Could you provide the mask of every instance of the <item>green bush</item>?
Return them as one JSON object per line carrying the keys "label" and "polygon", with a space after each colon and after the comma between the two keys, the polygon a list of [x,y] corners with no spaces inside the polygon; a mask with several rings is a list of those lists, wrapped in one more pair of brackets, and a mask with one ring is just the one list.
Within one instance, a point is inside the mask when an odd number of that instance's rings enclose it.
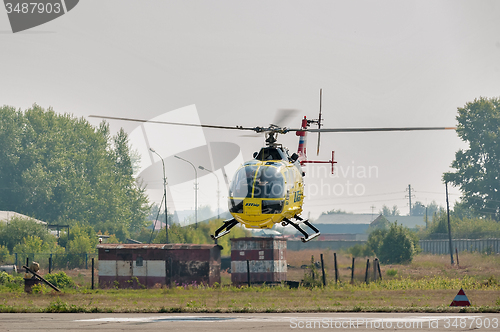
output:
{"label": "green bush", "polygon": [[13,255],[10,255],[10,253],[7,247],[2,245],[0,245],[0,264],[8,264],[13,262],[14,260],[14,259]]}
{"label": "green bush", "polygon": [[392,277],[396,276],[397,272],[397,270],[395,269],[390,269],[386,271],[386,274],[391,277]]}
{"label": "green bush", "polygon": [[22,276],[13,276],[3,271],[1,272],[0,273],[0,286],[3,286],[11,290],[20,290],[24,282]]}
{"label": "green bush", "polygon": [[415,237],[408,228],[398,224],[396,222],[391,225],[388,232],[383,238],[382,244],[380,247],[378,255],[381,263],[392,264],[408,263],[411,262],[416,253]]}
{"label": "green bush", "polygon": [[0,273],[0,283],[1,285],[5,285],[13,281],[13,277],[7,273],[3,271],[1,272]]}
{"label": "green bush", "polygon": [[44,278],[48,281],[55,286],[59,288],[69,288],[76,287],[76,285],[72,279],[68,276],[67,276],[65,272],[61,271],[57,273],[46,274]]}
{"label": "green bush", "polygon": [[35,294],[43,294],[47,293],[48,289],[45,285],[46,284],[38,283],[40,284],[33,285],[32,288],[32,293]]}
{"label": "green bush", "polygon": [[31,219],[28,218],[12,217],[8,223],[0,223],[0,241],[8,250],[12,252],[17,244],[22,243],[23,239],[33,236],[41,239],[43,243],[47,242],[52,243],[56,242],[56,238],[50,234],[45,225],[37,223]]}
{"label": "green bush", "polygon": [[314,259],[314,256],[311,256],[311,265],[308,266],[308,272],[307,269],[304,275],[304,279],[302,281],[302,285],[309,288],[320,287],[322,286],[322,278],[318,271],[316,267],[316,263]]}
{"label": "green bush", "polygon": [[369,257],[373,256],[373,252],[369,249],[368,245],[366,245],[356,244],[348,249],[347,252],[351,254],[354,257]]}

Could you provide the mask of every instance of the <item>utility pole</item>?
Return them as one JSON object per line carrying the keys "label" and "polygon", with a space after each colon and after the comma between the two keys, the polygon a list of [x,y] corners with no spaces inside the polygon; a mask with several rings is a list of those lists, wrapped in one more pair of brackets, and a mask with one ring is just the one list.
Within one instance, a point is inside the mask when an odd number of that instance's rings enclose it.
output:
{"label": "utility pole", "polygon": [[409,183],[408,187],[408,191],[409,193],[407,197],[409,198],[409,216],[413,215],[411,213],[412,206],[411,203],[412,194],[411,193],[411,186]]}
{"label": "utility pole", "polygon": [[454,263],[452,245],[451,231],[450,220],[449,202],[448,197],[448,189],[447,182],[445,182],[446,194],[447,213],[448,228],[449,242],[449,248],[451,260],[451,264],[453,265]]}
{"label": "utility pole", "polygon": [[166,244],[168,244],[169,243],[168,238],[168,223],[167,204],[167,180],[165,170],[165,166],[164,161],[160,154],[156,152],[153,148],[150,148],[150,151],[154,153],[159,156],[161,161],[162,161],[163,172],[164,198],[164,203],[165,223]]}

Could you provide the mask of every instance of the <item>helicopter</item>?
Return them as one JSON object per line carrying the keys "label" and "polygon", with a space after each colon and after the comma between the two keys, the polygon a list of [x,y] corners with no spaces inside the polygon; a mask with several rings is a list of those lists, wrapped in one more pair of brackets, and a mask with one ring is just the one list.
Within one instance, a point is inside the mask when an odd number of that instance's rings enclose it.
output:
{"label": "helicopter", "polygon": [[[289,128],[273,124],[265,127],[222,126],[216,125],[181,123],[176,122],[156,121],[117,117],[90,115],[90,117],[114,120],[155,123],[159,124],[248,131],[253,131],[259,134],[265,134],[265,146],[253,154],[253,159],[242,164],[235,173],[229,186],[228,207],[232,218],[225,220],[221,226],[211,236],[215,241],[219,238],[230,233],[231,228],[241,223],[247,228],[259,229],[270,228],[279,223],[283,226],[292,226],[304,236],[300,240],[305,243],[319,236],[321,231],[308,221],[300,216],[303,210],[304,198],[304,181],[305,173],[302,168],[307,164],[326,163],[331,164],[333,175],[335,163],[333,150],[331,160],[325,161],[315,161],[307,159],[306,150],[307,132],[318,132],[317,153],[319,155],[320,137],[321,132],[335,132],[339,133],[352,132],[418,131],[425,130],[455,130],[455,127],[399,127],[377,128],[322,128],[322,90],[320,90],[320,103],[318,119],[308,119],[305,115],[299,128]],[[277,141],[277,136],[285,134],[295,132],[299,139],[297,152],[290,154],[289,150]],[[308,233],[300,224],[307,226],[313,233]],[[309,128],[314,124],[318,128]]]}

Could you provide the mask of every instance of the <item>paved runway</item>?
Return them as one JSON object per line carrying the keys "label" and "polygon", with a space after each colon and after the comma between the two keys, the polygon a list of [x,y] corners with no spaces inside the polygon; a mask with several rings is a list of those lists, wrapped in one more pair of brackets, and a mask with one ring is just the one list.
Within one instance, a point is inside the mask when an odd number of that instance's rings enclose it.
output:
{"label": "paved runway", "polygon": [[366,331],[389,330],[424,331],[463,331],[467,330],[486,331],[500,331],[500,314],[450,314],[374,313],[348,313],[272,314],[137,314],[133,313],[125,314],[20,314],[0,314],[0,331],[106,331],[132,331],[143,330],[148,332],[159,331],[240,331],[250,330],[255,331],[271,331],[275,332],[297,330],[347,330]]}

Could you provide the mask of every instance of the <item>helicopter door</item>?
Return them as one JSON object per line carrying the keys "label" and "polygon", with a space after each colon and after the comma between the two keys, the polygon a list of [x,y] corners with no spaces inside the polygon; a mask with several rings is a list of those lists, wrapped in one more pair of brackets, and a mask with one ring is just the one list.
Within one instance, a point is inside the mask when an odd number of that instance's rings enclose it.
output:
{"label": "helicopter door", "polygon": [[229,195],[229,211],[232,213],[244,213],[244,198],[252,198],[252,190],[255,174],[259,166],[250,165],[252,166],[247,165],[247,166],[240,168],[235,175],[232,182],[230,186]]}

